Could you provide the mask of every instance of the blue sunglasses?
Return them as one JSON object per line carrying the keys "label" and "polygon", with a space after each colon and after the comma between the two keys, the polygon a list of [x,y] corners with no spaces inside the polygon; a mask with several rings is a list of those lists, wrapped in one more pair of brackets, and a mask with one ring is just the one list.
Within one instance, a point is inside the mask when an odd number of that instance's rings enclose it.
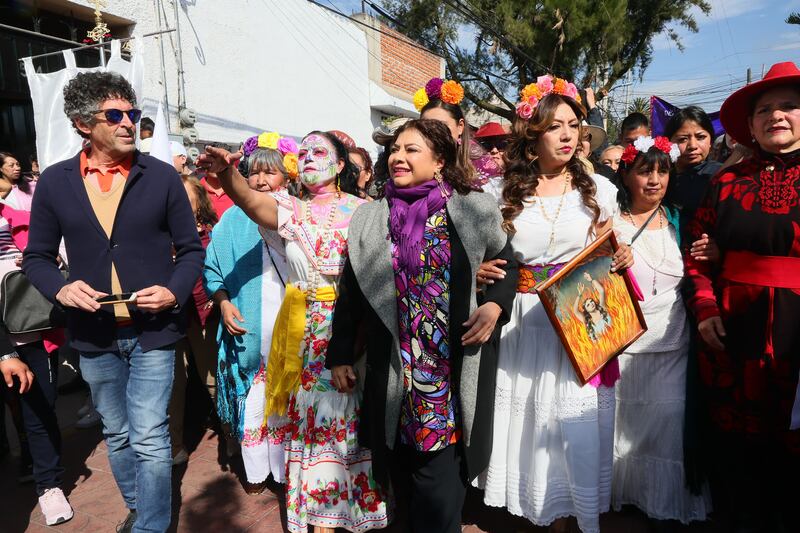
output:
{"label": "blue sunglasses", "polygon": [[93,113],[103,113],[107,121],[112,124],[118,124],[122,122],[124,115],[127,115],[129,119],[133,124],[138,123],[142,115],[142,111],[138,109],[132,109],[125,111],[117,109],[107,109],[105,110],[94,110]]}

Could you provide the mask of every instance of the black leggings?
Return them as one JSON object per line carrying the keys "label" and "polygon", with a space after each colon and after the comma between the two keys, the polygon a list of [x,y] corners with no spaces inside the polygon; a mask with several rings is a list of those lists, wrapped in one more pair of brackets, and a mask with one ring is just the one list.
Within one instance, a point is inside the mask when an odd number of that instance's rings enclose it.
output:
{"label": "black leggings", "polygon": [[421,452],[399,443],[391,454],[391,478],[398,504],[397,513],[398,522],[407,525],[405,529],[416,533],[461,533],[462,509],[466,492],[466,480],[462,447],[460,442],[437,452]]}
{"label": "black leggings", "polygon": [[33,472],[37,493],[41,495],[48,489],[60,486],[63,469],[60,464],[61,436],[55,412],[55,404],[57,393],[57,381],[58,359],[57,350],[48,355],[41,341],[17,347],[16,351],[34,374],[33,385],[27,393],[19,395],[24,425],[33,462]]}

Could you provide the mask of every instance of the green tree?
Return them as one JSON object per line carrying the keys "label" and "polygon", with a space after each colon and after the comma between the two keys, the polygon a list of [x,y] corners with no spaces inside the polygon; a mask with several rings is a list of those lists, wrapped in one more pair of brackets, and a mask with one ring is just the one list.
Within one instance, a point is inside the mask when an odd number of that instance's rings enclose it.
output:
{"label": "green tree", "polygon": [[[682,26],[696,33],[697,24],[689,9],[695,7],[705,14],[711,12],[707,0],[382,0],[400,31],[442,55],[446,60],[448,76],[461,82],[470,101],[482,108],[507,118],[513,118],[517,90],[542,74],[549,73],[572,80],[580,87],[596,87],[599,100],[603,98],[616,82],[632,71],[642,75],[652,59],[652,39],[664,32],[679,50],[684,49],[675,28]],[[469,47],[459,45],[459,32],[466,25],[476,29],[476,37]]]}
{"label": "green tree", "polygon": [[787,24],[800,25],[800,13],[796,12],[792,12],[787,18],[785,21]]}

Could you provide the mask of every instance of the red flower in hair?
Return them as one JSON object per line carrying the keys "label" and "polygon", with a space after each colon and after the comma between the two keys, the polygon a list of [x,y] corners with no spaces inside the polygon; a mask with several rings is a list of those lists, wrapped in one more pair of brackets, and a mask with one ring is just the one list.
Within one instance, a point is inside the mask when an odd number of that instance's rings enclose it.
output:
{"label": "red flower in hair", "polygon": [[669,155],[672,145],[669,139],[664,136],[657,136],[654,140],[654,146],[661,151]]}
{"label": "red flower in hair", "polygon": [[632,164],[638,154],[639,153],[637,149],[633,144],[629,144],[625,149],[620,159],[628,165]]}

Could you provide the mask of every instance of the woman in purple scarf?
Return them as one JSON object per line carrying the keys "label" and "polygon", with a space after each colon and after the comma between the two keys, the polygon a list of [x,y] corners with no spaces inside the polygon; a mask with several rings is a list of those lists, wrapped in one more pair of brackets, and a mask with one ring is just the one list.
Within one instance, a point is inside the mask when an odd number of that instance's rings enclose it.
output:
{"label": "woman in purple scarf", "polygon": [[[461,511],[467,483],[487,467],[491,443],[491,419],[497,353],[488,341],[495,327],[507,321],[515,293],[517,268],[501,226],[501,218],[492,196],[472,190],[469,171],[457,160],[457,146],[445,125],[435,120],[411,120],[396,132],[388,162],[391,179],[385,187],[385,198],[360,207],[352,217],[348,241],[349,257],[343,275],[326,365],[333,370],[334,385],[342,392],[350,391],[361,380],[364,386],[359,435],[361,444],[373,450],[374,472],[380,484],[391,480],[398,503],[397,519],[413,532],[460,532]],[[482,260],[506,258],[506,278],[488,287],[480,307],[476,301],[475,274]],[[359,332],[366,331],[366,374],[359,381],[353,369],[361,349]]]}

